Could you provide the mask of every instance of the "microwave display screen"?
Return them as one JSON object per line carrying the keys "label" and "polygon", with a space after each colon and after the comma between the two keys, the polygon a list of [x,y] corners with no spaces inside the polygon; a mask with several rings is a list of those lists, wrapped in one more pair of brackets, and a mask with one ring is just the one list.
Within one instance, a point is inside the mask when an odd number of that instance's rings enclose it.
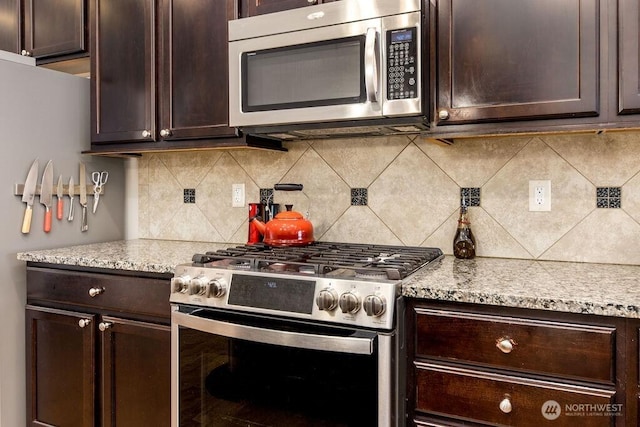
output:
{"label": "microwave display screen", "polygon": [[393,31],[391,35],[391,41],[392,43],[413,41],[413,32],[409,29],[405,29],[403,30]]}
{"label": "microwave display screen", "polygon": [[364,36],[351,37],[244,53],[242,57],[242,109],[246,112],[276,110],[346,104],[364,103],[366,99],[364,83]]}

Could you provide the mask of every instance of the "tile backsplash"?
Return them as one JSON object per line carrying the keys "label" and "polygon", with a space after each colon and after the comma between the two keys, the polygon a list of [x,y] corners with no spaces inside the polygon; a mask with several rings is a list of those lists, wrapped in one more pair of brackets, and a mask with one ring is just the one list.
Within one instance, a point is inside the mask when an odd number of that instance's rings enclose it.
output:
{"label": "tile backsplash", "polygon": [[[576,134],[460,139],[450,146],[440,146],[418,137],[361,138],[287,143],[288,152],[245,150],[145,154],[138,162],[139,200],[139,233],[140,238],[241,243],[246,242],[248,208],[232,208],[232,184],[245,183],[246,203],[260,201],[260,189],[271,189],[275,183],[302,183],[303,192],[274,192],[275,203],[291,203],[311,220],[318,240],[441,247],[446,254],[451,253],[462,189],[482,195],[479,206],[469,207],[469,216],[479,256],[627,264],[640,264],[640,211],[640,133],[611,132],[600,134]],[[551,212],[529,212],[529,180],[551,180]],[[598,209],[597,195],[600,188],[618,189],[618,209]],[[355,188],[359,197],[366,193],[366,203],[353,203]],[[187,203],[186,189],[193,190],[193,203]]]}

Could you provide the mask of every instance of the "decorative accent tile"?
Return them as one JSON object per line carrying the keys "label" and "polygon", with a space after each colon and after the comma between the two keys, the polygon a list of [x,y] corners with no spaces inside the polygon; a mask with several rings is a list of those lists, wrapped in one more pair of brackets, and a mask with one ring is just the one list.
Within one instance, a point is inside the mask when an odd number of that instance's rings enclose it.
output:
{"label": "decorative accent tile", "polygon": [[597,187],[596,192],[596,204],[597,208],[621,208],[621,187]]}
{"label": "decorative accent tile", "polygon": [[464,187],[460,189],[460,204],[469,207],[476,206],[480,206],[480,188]]}
{"label": "decorative accent tile", "polygon": [[274,188],[260,188],[260,203],[264,204],[273,203],[274,192]]}
{"label": "decorative accent tile", "polygon": [[194,203],[196,202],[195,197],[195,189],[185,189],[183,190],[184,198],[184,203]]}
{"label": "decorative accent tile", "polygon": [[351,206],[366,206],[368,201],[368,192],[367,188],[351,188]]}

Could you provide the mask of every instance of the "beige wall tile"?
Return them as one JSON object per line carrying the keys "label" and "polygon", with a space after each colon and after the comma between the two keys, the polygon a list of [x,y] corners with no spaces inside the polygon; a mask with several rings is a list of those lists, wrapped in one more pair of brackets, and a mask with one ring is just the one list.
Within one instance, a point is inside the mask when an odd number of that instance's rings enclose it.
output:
{"label": "beige wall tile", "polygon": [[[276,192],[275,201],[282,204],[292,203],[295,210],[308,214],[315,227],[317,239],[361,243],[437,246],[450,253],[458,215],[460,187],[481,187],[481,207],[470,207],[470,217],[480,256],[640,264],[640,251],[628,243],[640,237],[640,133],[612,132],[603,135],[583,134],[461,139],[449,147],[433,145],[419,138],[398,137],[365,139],[359,138],[286,143],[289,152],[251,150],[150,154],[144,155],[138,162],[139,184],[139,236],[146,238],[217,241],[233,244],[246,242],[248,208],[231,208],[231,183],[245,183],[247,202],[259,201],[259,188],[272,188],[278,181],[304,184],[304,192]],[[552,182],[552,212],[528,212],[528,180],[549,178]],[[622,186],[622,209],[595,209],[595,186]],[[353,186],[368,188],[369,206],[350,206],[350,190]],[[196,188],[196,205],[183,204],[183,188]]]}
{"label": "beige wall tile", "polygon": [[[539,256],[594,208],[593,198],[595,194],[595,187],[541,140],[535,137],[483,187],[481,203],[487,212],[500,224],[530,253],[535,257]],[[529,180],[547,180],[551,180],[551,212],[529,212]]]}
{"label": "beige wall tile", "polygon": [[442,224],[442,223],[459,204],[459,188],[439,167],[414,145],[409,145],[388,167],[369,188],[369,206],[405,245],[419,245]]}
{"label": "beige wall tile", "polygon": [[324,140],[316,141],[313,145],[314,150],[323,158],[348,185],[353,188],[367,188],[394,159],[410,142],[406,137],[399,137],[379,138],[367,140],[363,138],[355,139]]}

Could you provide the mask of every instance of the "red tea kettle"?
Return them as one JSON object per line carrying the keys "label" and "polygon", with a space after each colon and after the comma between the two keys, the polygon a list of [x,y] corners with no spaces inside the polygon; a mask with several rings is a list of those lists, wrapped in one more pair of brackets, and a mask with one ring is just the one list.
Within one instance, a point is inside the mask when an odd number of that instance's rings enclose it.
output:
{"label": "red tea kettle", "polygon": [[[287,210],[279,213],[272,219],[265,224],[255,217],[250,219],[260,234],[262,234],[264,243],[271,246],[303,246],[314,242],[313,229],[313,225],[300,213],[292,210],[292,205],[285,205]],[[300,184],[275,184],[273,190],[288,191],[301,191],[304,187]]]}

